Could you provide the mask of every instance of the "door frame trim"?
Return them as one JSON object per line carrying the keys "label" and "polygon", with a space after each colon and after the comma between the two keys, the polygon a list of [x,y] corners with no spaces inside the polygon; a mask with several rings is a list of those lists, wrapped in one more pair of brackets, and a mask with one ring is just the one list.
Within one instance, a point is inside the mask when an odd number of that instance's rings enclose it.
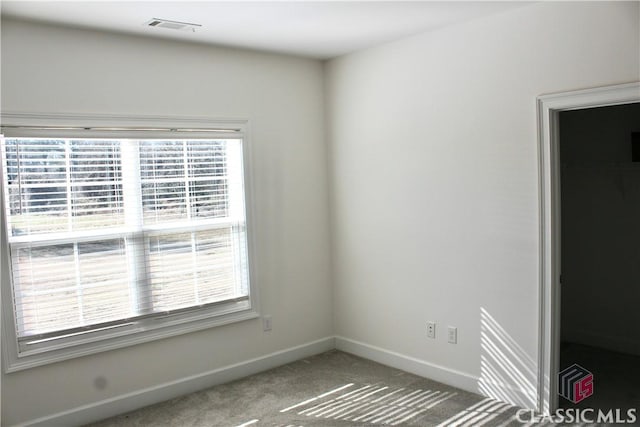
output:
{"label": "door frame trim", "polygon": [[624,104],[640,102],[640,82],[629,83],[574,91],[542,95],[537,98],[539,181],[539,303],[538,410],[542,414],[550,414],[558,408],[557,384],[556,379],[559,368],[560,330],[560,286],[559,281],[561,261],[560,256],[560,207],[559,126],[559,112],[565,111]]}

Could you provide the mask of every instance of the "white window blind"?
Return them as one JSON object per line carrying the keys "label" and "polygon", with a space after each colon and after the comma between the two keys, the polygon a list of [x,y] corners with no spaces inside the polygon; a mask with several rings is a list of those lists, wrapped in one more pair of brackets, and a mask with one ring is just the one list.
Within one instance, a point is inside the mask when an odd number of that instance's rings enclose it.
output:
{"label": "white window blind", "polygon": [[13,313],[19,352],[27,352],[51,346],[74,344],[77,337],[93,339],[106,331],[147,328],[159,325],[155,320],[205,309],[225,308],[205,312],[214,315],[248,307],[249,287],[242,143],[242,138],[212,139],[159,139],[8,137],[3,140],[3,179],[7,240],[11,261]]}

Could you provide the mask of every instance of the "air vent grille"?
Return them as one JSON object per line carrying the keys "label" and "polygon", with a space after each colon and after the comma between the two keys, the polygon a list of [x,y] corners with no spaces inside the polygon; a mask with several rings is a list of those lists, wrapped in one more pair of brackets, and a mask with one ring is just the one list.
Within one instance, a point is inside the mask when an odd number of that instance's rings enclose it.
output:
{"label": "air vent grille", "polygon": [[145,24],[150,27],[158,28],[162,28],[174,30],[194,32],[203,25],[192,23],[182,22],[163,19],[154,18]]}

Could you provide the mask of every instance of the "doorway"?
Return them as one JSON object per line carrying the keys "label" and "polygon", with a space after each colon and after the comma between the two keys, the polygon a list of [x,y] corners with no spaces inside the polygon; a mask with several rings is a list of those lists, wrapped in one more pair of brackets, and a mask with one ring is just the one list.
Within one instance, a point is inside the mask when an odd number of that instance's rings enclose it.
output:
{"label": "doorway", "polygon": [[558,385],[558,375],[560,371],[561,327],[561,287],[560,282],[561,260],[561,197],[560,116],[563,112],[629,104],[640,102],[640,82],[626,84],[540,96],[538,100],[540,186],[540,252],[539,263],[540,269],[539,320],[538,395],[538,410],[544,414],[552,414],[559,406]]}
{"label": "doorway", "polygon": [[[609,106],[562,111],[558,115],[559,130],[561,263],[560,310],[560,356],[559,369],[561,373],[559,408],[600,409],[605,412],[618,409],[624,416],[631,409],[640,407],[640,301],[640,102]],[[573,387],[577,381],[583,381],[585,385],[577,384],[578,390]]]}

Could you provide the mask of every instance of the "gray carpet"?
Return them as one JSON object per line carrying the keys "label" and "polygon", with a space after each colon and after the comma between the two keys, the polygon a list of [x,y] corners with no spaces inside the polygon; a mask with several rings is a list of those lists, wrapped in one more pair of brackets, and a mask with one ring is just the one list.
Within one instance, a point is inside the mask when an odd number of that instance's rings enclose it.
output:
{"label": "gray carpet", "polygon": [[339,351],[332,351],[288,364],[265,372],[92,424],[92,427],[148,426],[191,426],[195,427],[224,426],[268,426],[272,427],[323,426],[367,426],[384,425],[429,426],[447,425],[474,426],[497,426],[520,425],[514,417],[518,408],[389,367]]}

